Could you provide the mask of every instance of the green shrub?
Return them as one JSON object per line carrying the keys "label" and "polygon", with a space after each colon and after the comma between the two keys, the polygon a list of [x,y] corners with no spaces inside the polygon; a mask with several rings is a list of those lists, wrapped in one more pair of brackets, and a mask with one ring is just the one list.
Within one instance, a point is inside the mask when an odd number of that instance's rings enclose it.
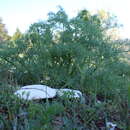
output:
{"label": "green shrub", "polygon": [[[27,33],[22,36],[21,38],[11,42],[5,46],[0,50],[0,54],[1,66],[5,67],[12,72],[13,77],[15,81],[22,85],[33,84],[44,84],[61,88],[61,87],[65,87],[70,88],[79,89],[86,93],[102,93],[108,95],[113,94],[114,90],[120,87],[124,87],[127,85],[128,77],[127,69],[122,68],[129,68],[129,64],[128,66],[120,60],[121,55],[119,55],[120,47],[117,41],[112,41],[107,37],[106,33],[107,29],[113,27],[114,20],[111,24],[107,25],[107,21],[103,22],[103,21],[99,16],[99,14],[95,15],[91,15],[88,11],[84,10],[79,13],[76,17],[69,19],[67,15],[61,7],[57,13],[50,12],[47,20],[32,24],[29,29]],[[107,19],[110,23],[111,18]]]}

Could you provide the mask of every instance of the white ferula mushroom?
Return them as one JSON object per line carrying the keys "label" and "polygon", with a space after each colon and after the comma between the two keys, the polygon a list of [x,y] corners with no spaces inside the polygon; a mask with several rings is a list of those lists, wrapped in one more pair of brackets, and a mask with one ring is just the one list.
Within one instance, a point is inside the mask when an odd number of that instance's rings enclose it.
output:
{"label": "white ferula mushroom", "polygon": [[28,86],[24,86],[22,87],[14,93],[16,95],[20,98],[22,99],[29,100],[44,99],[50,98],[54,98],[56,95],[56,89],[51,88],[45,85],[26,85]]}
{"label": "white ferula mushroom", "polygon": [[26,85],[28,86],[24,86],[22,87],[13,94],[17,95],[19,98],[27,100],[31,100],[42,99],[53,98],[57,96],[57,97],[61,97],[65,96],[67,98],[78,98],[83,99],[83,95],[82,94],[79,90],[67,89],[68,88],[62,89],[55,89],[45,85]]}
{"label": "white ferula mushroom", "polygon": [[64,97],[71,98],[81,98],[82,97],[82,93],[78,90],[69,89],[65,88],[66,89],[57,89],[57,94],[55,94],[59,97],[66,96]]}

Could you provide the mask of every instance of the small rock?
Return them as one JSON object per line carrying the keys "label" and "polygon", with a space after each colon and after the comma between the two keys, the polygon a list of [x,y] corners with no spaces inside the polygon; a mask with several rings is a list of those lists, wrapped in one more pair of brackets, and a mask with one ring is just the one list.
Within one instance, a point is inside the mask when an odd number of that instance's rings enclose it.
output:
{"label": "small rock", "polygon": [[111,123],[113,122],[107,122],[106,125],[109,130],[115,130],[115,127],[118,125]]}
{"label": "small rock", "polygon": [[97,104],[101,104],[102,102],[99,100],[97,100]]}
{"label": "small rock", "polygon": [[22,99],[29,100],[43,99],[50,98],[54,98],[56,95],[56,89],[51,88],[45,85],[27,85],[29,86],[25,86],[21,88],[14,93],[16,95]]}
{"label": "small rock", "polygon": [[26,117],[28,114],[28,112],[23,112],[19,114],[16,116],[20,118],[21,117]]}

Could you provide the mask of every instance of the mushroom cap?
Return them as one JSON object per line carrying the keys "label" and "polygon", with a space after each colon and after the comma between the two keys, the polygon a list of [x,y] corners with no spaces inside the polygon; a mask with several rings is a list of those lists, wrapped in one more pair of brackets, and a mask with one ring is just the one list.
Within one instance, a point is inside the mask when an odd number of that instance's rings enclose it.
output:
{"label": "mushroom cap", "polygon": [[28,100],[43,99],[50,98],[54,98],[56,95],[56,89],[51,88],[45,85],[27,85],[29,86],[24,86],[22,87],[14,93],[14,94],[23,99]]}
{"label": "mushroom cap", "polygon": [[66,96],[69,98],[81,98],[82,97],[82,93],[78,90],[69,89],[65,88],[66,89],[57,89],[57,94],[55,94],[59,97]]}

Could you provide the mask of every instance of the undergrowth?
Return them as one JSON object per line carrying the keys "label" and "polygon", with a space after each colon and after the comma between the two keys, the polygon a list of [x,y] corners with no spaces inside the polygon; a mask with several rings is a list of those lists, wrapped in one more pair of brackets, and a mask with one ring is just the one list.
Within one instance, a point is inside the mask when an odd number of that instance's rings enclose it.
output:
{"label": "undergrowth", "polygon": [[55,98],[50,100],[50,99],[31,101],[22,100],[18,98],[13,94],[16,89],[14,86],[4,85],[4,83],[1,87],[0,96],[0,129],[3,130],[7,129],[10,130],[24,130],[22,129],[29,130],[59,130],[93,130],[106,129],[106,123],[108,122],[112,122],[116,124],[117,124],[117,128],[120,129],[125,130],[127,126],[127,123],[126,125],[128,119],[127,114],[128,116],[128,110],[126,96],[119,93],[113,98],[98,97],[98,95],[95,99],[95,95],[84,95],[85,99],[83,103],[78,100],[74,99],[73,100],[61,98]]}

